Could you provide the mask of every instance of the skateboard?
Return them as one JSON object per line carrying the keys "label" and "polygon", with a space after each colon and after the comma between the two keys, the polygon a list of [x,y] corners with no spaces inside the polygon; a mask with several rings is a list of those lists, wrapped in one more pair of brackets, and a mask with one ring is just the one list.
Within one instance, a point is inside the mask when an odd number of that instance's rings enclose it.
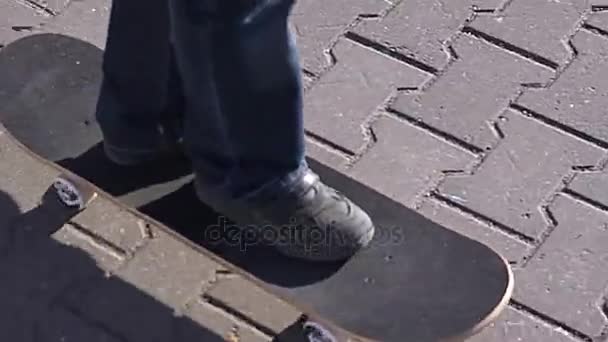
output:
{"label": "skateboard", "polygon": [[370,246],[347,261],[332,263],[311,263],[287,258],[261,243],[254,243],[230,228],[232,224],[197,200],[192,183],[192,171],[187,160],[142,167],[125,167],[114,165],[105,158],[101,146],[102,138],[93,114],[101,79],[102,50],[78,39],[56,34],[40,34],[26,37],[4,47],[0,53],[0,124],[26,151],[43,162],[63,171],[54,184],[56,194],[66,206],[82,211],[97,196],[108,198],[142,218],[187,239],[200,250],[303,312],[301,319],[279,336],[276,340],[323,342],[336,341],[416,341],[464,341],[497,319],[510,300],[514,284],[512,271],[507,261],[488,246],[443,227],[325,165],[309,158],[310,165],[326,182],[351,198],[372,216],[378,230]]}

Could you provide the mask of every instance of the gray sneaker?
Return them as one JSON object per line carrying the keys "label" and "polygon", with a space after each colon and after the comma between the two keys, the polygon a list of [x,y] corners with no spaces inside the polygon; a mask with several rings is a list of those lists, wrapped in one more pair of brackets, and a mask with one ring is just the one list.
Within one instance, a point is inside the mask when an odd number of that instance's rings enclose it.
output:
{"label": "gray sneaker", "polygon": [[275,197],[267,201],[262,205],[245,201],[237,202],[213,194],[198,183],[196,187],[198,198],[216,211],[225,215],[237,224],[243,231],[241,235],[250,239],[254,235],[260,238],[260,242],[273,245],[282,255],[309,261],[339,261],[350,258],[363,248],[368,246],[374,235],[374,226],[369,216],[359,207],[346,197],[322,182],[317,174],[307,169],[298,180],[290,193]]}

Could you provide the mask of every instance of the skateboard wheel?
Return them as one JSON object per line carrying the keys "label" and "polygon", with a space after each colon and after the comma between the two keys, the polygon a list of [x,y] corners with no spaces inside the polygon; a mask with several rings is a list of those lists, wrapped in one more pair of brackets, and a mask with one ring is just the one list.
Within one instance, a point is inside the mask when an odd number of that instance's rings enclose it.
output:
{"label": "skateboard wheel", "polygon": [[62,177],[58,177],[54,182],[53,185],[60,200],[66,205],[70,207],[76,207],[80,210],[84,209],[85,205],[85,201],[81,193],[76,185],[67,179]]}
{"label": "skateboard wheel", "polygon": [[326,329],[318,323],[310,322],[306,322],[303,326],[303,330],[305,335],[310,342],[337,342],[337,339]]}

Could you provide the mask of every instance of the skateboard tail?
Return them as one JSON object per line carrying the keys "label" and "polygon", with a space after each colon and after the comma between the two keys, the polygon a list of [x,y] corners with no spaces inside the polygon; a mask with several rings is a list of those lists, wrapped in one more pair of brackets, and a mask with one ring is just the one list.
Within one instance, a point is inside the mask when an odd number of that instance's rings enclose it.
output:
{"label": "skateboard tail", "polygon": [[[504,257],[489,247],[494,251],[500,258],[504,264],[507,272],[508,281],[506,285],[504,295],[494,308],[489,314],[485,316],[482,320],[470,329],[462,333],[443,339],[437,342],[464,342],[469,338],[478,334],[493,323],[494,323],[507,306],[512,296],[514,289],[514,275],[509,263]],[[318,323],[312,319],[303,322],[303,331],[309,342],[355,342],[347,337],[342,337],[342,332],[330,330],[325,327],[335,327],[338,325],[327,323]],[[377,341],[363,337],[355,341],[360,342],[385,342],[383,341]]]}
{"label": "skateboard tail", "polygon": [[440,342],[462,342],[469,338],[478,334],[490,325],[496,321],[496,320],[508,305],[512,297],[514,290],[514,286],[515,284],[513,271],[508,261],[501,255],[488,246],[488,248],[494,251],[500,258],[506,267],[508,280],[504,294],[502,298],[490,313],[475,326],[463,333],[455,336],[444,339]]}

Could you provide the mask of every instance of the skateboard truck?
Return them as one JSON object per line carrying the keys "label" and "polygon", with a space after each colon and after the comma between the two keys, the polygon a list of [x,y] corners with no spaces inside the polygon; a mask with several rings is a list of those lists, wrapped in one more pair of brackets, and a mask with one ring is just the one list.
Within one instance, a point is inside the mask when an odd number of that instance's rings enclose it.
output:
{"label": "skateboard truck", "polygon": [[337,339],[326,329],[322,326],[320,324],[308,321],[303,324],[303,330],[306,337],[308,338],[309,342],[337,342]]}
{"label": "skateboard truck", "polygon": [[67,206],[73,208],[77,208],[77,210],[84,210],[89,203],[97,196],[96,192],[83,185],[83,182],[75,177],[66,174],[62,174],[57,177],[53,183],[53,186],[61,202]]}

